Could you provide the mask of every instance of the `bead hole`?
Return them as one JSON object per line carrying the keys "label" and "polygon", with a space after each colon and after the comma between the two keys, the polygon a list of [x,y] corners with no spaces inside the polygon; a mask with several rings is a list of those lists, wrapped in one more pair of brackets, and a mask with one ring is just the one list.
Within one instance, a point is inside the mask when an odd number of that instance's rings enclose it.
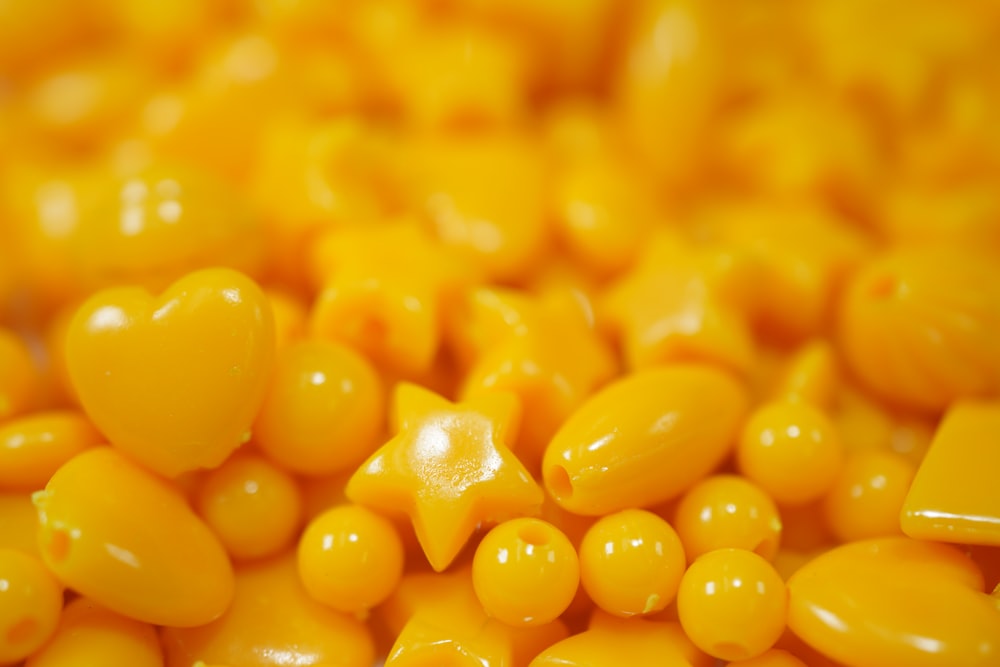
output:
{"label": "bead hole", "polygon": [[522,528],[518,531],[518,536],[520,540],[527,544],[535,546],[542,546],[548,544],[550,538],[548,532],[544,526],[534,525],[530,525]]}
{"label": "bead hole", "polygon": [[548,479],[548,487],[552,494],[558,499],[567,499],[572,497],[574,491],[570,477],[566,469],[561,466],[554,466],[549,470]]}
{"label": "bead hole", "polygon": [[37,620],[33,618],[27,617],[21,619],[9,627],[5,635],[6,642],[13,645],[19,644],[27,641],[33,638],[37,633],[39,624]]}

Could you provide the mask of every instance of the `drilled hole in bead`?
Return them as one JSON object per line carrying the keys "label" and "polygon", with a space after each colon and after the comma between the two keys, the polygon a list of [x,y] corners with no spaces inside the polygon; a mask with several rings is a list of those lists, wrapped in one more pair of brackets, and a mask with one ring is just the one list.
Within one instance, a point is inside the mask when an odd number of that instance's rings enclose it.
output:
{"label": "drilled hole in bead", "polygon": [[518,532],[518,536],[520,540],[527,544],[535,546],[542,546],[548,544],[550,537],[548,532],[544,526],[532,524],[521,528]]}
{"label": "drilled hole in bead", "polygon": [[549,490],[558,499],[567,499],[572,497],[574,491],[570,477],[567,471],[561,466],[553,466],[549,471],[547,478]]}
{"label": "drilled hole in bead", "polygon": [[27,617],[21,619],[9,627],[5,635],[5,639],[8,644],[14,645],[25,642],[32,639],[38,633],[39,624],[37,620],[31,617]]}
{"label": "drilled hole in bead", "polygon": [[46,549],[48,554],[53,561],[60,562],[66,559],[68,555],[70,547],[70,539],[67,533],[62,530],[53,530],[50,534],[49,540]]}
{"label": "drilled hole in bead", "polygon": [[749,651],[743,645],[733,642],[721,642],[714,645],[712,653],[716,656],[728,661],[733,661],[746,659],[750,656]]}

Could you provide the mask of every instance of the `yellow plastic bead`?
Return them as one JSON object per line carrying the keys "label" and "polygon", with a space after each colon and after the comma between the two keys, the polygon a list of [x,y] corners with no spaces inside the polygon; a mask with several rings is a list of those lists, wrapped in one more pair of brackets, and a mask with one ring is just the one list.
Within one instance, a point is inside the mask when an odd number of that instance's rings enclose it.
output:
{"label": "yellow plastic bead", "polygon": [[839,373],[834,348],[826,341],[813,341],[795,352],[788,361],[774,391],[775,397],[793,400],[802,400],[825,410],[832,407],[839,385]]}
{"label": "yellow plastic bead", "polygon": [[990,667],[1000,659],[1000,616],[995,598],[983,593],[983,577],[973,562],[952,546],[900,537],[892,537],[850,543],[824,553],[800,568],[789,580],[789,628],[808,644],[837,662],[856,667],[878,667],[889,665]]}
{"label": "yellow plastic bead", "polygon": [[259,558],[277,553],[291,543],[301,523],[303,510],[301,493],[295,480],[287,473],[258,455],[250,454],[234,454],[218,468],[208,473],[197,492],[194,507],[234,559]]}
{"label": "yellow plastic bead", "polygon": [[548,446],[542,463],[546,489],[562,507],[578,514],[599,515],[631,507],[655,505],[670,500],[711,471],[727,454],[746,413],[748,400],[742,386],[727,374],[710,366],[678,365],[635,372],[595,393],[570,416]]}
{"label": "yellow plastic bead", "polygon": [[772,647],[785,629],[787,608],[787,593],[784,582],[768,562],[755,553],[740,549],[720,549],[703,555],[690,565],[681,582],[678,594],[678,610],[680,621],[686,633],[701,650],[724,660],[744,660],[758,656]]}
{"label": "yellow plastic bead", "polygon": [[58,582],[37,557],[12,549],[0,548],[0,664],[15,663],[29,656],[43,645],[55,631],[63,604],[63,592]]}
{"label": "yellow plastic bead", "polygon": [[84,451],[60,468],[51,478],[44,491],[34,494],[40,520],[39,539],[43,560],[62,582],[80,593],[121,614],[153,624],[185,626],[204,624],[220,616],[232,600],[233,574],[226,552],[207,526],[191,511],[183,497],[172,486],[105,446]]}
{"label": "yellow plastic bead", "polygon": [[1000,454],[995,445],[995,437],[1000,424],[1000,402],[960,401],[952,405],[943,419],[906,495],[900,518],[902,531],[913,538],[972,544],[1000,546],[1000,500],[994,489],[994,475]]}
{"label": "yellow plastic bead", "polygon": [[386,599],[396,587],[403,573],[404,557],[403,545],[391,521],[364,507],[353,505],[342,505],[325,511],[309,523],[298,544],[298,572],[305,589],[312,598],[342,612],[363,614]]}
{"label": "yellow plastic bead", "polygon": [[476,594],[488,614],[504,623],[514,626],[536,626],[550,623],[562,614],[573,600],[579,584],[580,568],[576,552],[568,538],[555,526],[539,519],[523,518],[504,522],[492,529],[482,540],[476,550],[472,567],[473,582]]}
{"label": "yellow plastic bead", "polygon": [[530,662],[530,667],[615,667],[625,664],[635,667],[692,667],[687,647],[677,637],[676,627],[669,623],[661,623],[638,619],[629,620],[615,619],[620,622],[600,623],[585,631],[571,636],[548,647]]}
{"label": "yellow plastic bead", "polygon": [[60,617],[58,626],[50,641],[26,661],[25,667],[87,667],[94,664],[119,665],[134,667],[163,667],[163,658],[158,636],[154,627],[112,612],[86,598],[77,598],[66,605]]}
{"label": "yellow plastic bead", "polygon": [[685,493],[675,511],[673,524],[684,547],[685,554],[692,561],[704,553],[721,548],[739,548],[752,551],[770,561],[777,554],[782,534],[782,521],[774,501],[759,487],[744,478],[733,475],[716,475],[700,482]]}
{"label": "yellow plastic bead", "polygon": [[544,493],[506,444],[516,428],[521,408],[517,398],[508,393],[481,394],[457,405],[420,386],[403,383],[397,386],[395,419],[400,431],[355,472],[347,485],[347,495],[352,501],[389,513],[404,513],[409,517],[429,563],[437,572],[448,568],[482,520],[497,520],[539,513]]}
{"label": "yellow plastic bead", "polygon": [[842,350],[851,370],[878,394],[902,406],[938,412],[958,398],[990,397],[1000,392],[1000,268],[995,259],[969,251],[962,252],[946,247],[899,249],[874,260],[853,278],[842,299],[839,325]]}
{"label": "yellow plastic bead", "polygon": [[250,436],[250,427],[266,390],[274,355],[273,319],[267,300],[255,282],[231,269],[208,269],[187,274],[156,298],[136,287],[119,287],[98,292],[78,309],[67,334],[67,362],[73,383],[88,416],[114,446],[162,475],[172,476],[201,467],[215,467]]}
{"label": "yellow plastic bead", "polygon": [[846,542],[900,534],[900,514],[916,470],[913,464],[898,454],[886,451],[860,451],[849,453],[838,478],[824,500],[825,519],[833,534],[842,542]]}
{"label": "yellow plastic bead", "polygon": [[372,667],[375,651],[369,628],[353,617],[339,613],[310,598],[298,580],[294,554],[242,566],[237,572],[234,598],[225,615],[210,623],[188,628],[164,628],[160,633],[167,667],[190,667],[198,660],[211,664],[245,667],[273,667],[277,664],[336,665],[340,667]]}
{"label": "yellow plastic bead", "polygon": [[110,179],[94,197],[94,203],[81,217],[73,249],[76,263],[89,286],[101,288],[124,283],[141,285],[154,292],[159,292],[188,273],[198,269],[226,266],[251,275],[259,274],[263,248],[260,222],[244,200],[224,182],[198,169],[155,166],[123,179]]}
{"label": "yellow plastic bead", "polygon": [[40,557],[37,538],[38,522],[37,512],[29,494],[25,492],[0,492],[0,523],[4,528],[0,533],[0,548],[16,549],[29,554]]}
{"label": "yellow plastic bead", "polygon": [[351,349],[333,342],[309,340],[292,343],[278,355],[275,370],[270,379],[270,387],[255,421],[254,439],[264,454],[287,469],[305,475],[318,476],[351,470],[373,452],[385,428],[385,398],[381,379],[366,359]]}
{"label": "yellow plastic bead", "polygon": [[0,328],[0,423],[14,416],[28,411],[37,405],[39,399],[40,381],[29,350],[23,341],[11,331]]}
{"label": "yellow plastic bead", "polygon": [[581,582],[585,591],[596,604],[609,613],[624,617],[651,614],[662,610],[674,600],[686,565],[684,549],[674,529],[660,517],[645,510],[629,509],[605,516],[597,521],[586,533],[579,547]]}
{"label": "yellow plastic bead", "polygon": [[800,401],[779,401],[758,407],[745,424],[736,452],[739,470],[778,502],[796,505],[806,504],[825,495],[835,482],[843,464],[844,454],[837,432],[828,418],[816,408]]}
{"label": "yellow plastic bead", "polygon": [[90,447],[102,442],[103,438],[89,421],[79,412],[66,410],[37,413],[7,422],[0,427],[0,489],[37,490],[43,488],[55,471],[72,457]]}

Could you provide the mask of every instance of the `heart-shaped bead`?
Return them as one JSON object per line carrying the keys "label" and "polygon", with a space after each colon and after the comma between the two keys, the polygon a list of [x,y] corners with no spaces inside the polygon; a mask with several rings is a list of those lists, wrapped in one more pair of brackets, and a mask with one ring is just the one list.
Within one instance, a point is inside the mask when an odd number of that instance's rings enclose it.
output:
{"label": "heart-shaped bead", "polygon": [[154,471],[170,477],[195,469],[216,466],[249,437],[251,424],[262,401],[273,362],[275,344],[273,317],[265,295],[251,279],[231,269],[208,269],[190,273],[173,284],[157,299],[141,288],[123,287],[98,292],[82,305],[71,322],[67,336],[66,350],[69,373],[86,413],[115,447]]}

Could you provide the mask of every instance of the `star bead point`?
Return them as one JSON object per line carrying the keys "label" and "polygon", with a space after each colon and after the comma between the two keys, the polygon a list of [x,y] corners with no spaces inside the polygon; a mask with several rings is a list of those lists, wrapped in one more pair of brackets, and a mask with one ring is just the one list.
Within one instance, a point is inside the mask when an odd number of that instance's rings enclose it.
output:
{"label": "star bead point", "polygon": [[503,392],[484,394],[462,403],[453,403],[435,393],[412,384],[400,383],[395,396],[395,421],[399,426],[397,434],[371,457],[350,479],[346,492],[351,500],[382,511],[403,511],[408,515],[427,559],[435,571],[442,571],[450,565],[481,522],[538,513],[544,492],[505,443],[515,435],[520,406],[515,395]]}

